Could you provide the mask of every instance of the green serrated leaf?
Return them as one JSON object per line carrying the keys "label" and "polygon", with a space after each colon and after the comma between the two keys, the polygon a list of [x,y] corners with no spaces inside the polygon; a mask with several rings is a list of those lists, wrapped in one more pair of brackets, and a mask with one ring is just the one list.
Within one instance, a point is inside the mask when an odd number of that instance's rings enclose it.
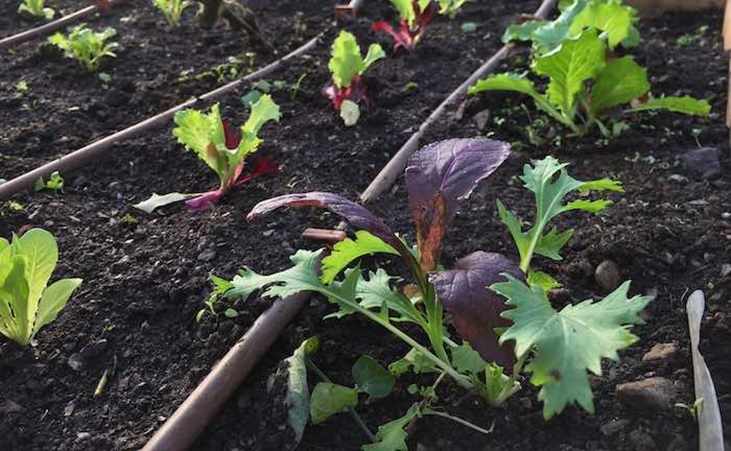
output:
{"label": "green serrated leaf", "polygon": [[330,284],[338,274],[359,258],[377,253],[384,253],[398,255],[398,252],[392,246],[365,230],[360,230],[355,233],[355,240],[348,238],[335,244],[331,253],[322,260],[322,281],[326,284]]}
{"label": "green serrated leaf", "polygon": [[540,288],[543,292],[548,292],[553,289],[562,287],[562,284],[550,275],[544,272],[540,271],[535,271],[531,269],[528,273],[527,278],[528,285],[533,288],[536,287]]}
{"label": "green serrated leaf", "polygon": [[664,96],[666,97],[653,98],[642,104],[627,111],[628,112],[635,112],[661,109],[684,114],[702,116],[708,116],[710,113],[710,105],[707,100],[703,99],[699,100],[689,96],[678,97],[674,96]]}
{"label": "green serrated leaf", "polygon": [[371,64],[377,60],[385,57],[385,53],[379,44],[373,44],[369,47],[365,61],[362,57],[360,48],[354,35],[348,31],[342,30],[334,42],[332,48],[332,55],[328,65],[331,72],[333,81],[335,85],[341,88],[346,88],[350,86],[354,77],[363,73]]}
{"label": "green serrated leaf", "polygon": [[500,337],[501,343],[514,339],[516,355],[521,356],[530,351],[535,350],[535,356],[524,369],[531,374],[531,383],[540,387],[539,398],[544,404],[543,415],[547,419],[560,412],[569,404],[576,403],[589,412],[594,410],[592,393],[587,371],[601,376],[601,358],[619,359],[617,351],[634,343],[638,338],[629,332],[629,325],[643,323],[638,314],[653,298],[646,296],[627,297],[630,282],[625,282],[616,290],[599,302],[588,300],[575,305],[566,306],[560,312],[553,309],[544,291],[537,287],[531,288],[521,281],[505,273],[507,282],[491,285],[491,289],[507,298],[507,303],[515,308],[505,311],[502,316],[514,322]]}
{"label": "green serrated leaf", "polygon": [[408,435],[403,428],[415,418],[420,415],[419,403],[414,403],[408,410],[404,416],[380,426],[376,434],[378,442],[371,444],[364,445],[361,449],[363,451],[408,451],[406,440]]}
{"label": "green serrated leaf", "polygon": [[627,103],[646,94],[651,89],[647,76],[647,71],[636,63],[630,55],[609,61],[605,68],[599,73],[592,89],[592,100],[591,105],[595,114],[604,110]]}
{"label": "green serrated leaf", "polygon": [[590,29],[583,32],[578,38],[564,40],[561,45],[551,52],[537,58],[534,65],[534,69],[537,74],[546,76],[550,79],[547,90],[548,99],[561,110],[564,115],[570,118],[576,113],[574,109],[578,94],[584,91],[584,84],[589,80],[595,77],[605,65],[605,44],[598,38],[596,30]]}
{"label": "green serrated leaf", "polygon": [[311,394],[310,401],[310,416],[313,424],[317,425],[323,422],[335,414],[345,412],[358,405],[358,393],[357,389],[326,382],[321,382],[316,385]]}
{"label": "green serrated leaf", "polygon": [[406,373],[411,369],[415,374],[430,373],[438,371],[433,361],[429,359],[417,350],[412,348],[404,357],[389,364],[389,370],[394,376],[398,377]]}

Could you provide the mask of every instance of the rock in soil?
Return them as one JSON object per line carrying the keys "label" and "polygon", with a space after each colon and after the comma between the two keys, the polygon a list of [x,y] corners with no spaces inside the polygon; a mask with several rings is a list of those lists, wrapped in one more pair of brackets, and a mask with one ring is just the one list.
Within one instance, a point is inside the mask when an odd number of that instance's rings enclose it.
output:
{"label": "rock in soil", "polygon": [[671,409],[674,401],[677,395],[677,390],[672,381],[662,377],[650,377],[650,378],[618,385],[616,388],[615,393],[620,402],[632,408],[645,411],[656,412]]}
{"label": "rock in soil", "polygon": [[649,363],[658,363],[662,364],[672,362],[670,361],[676,360],[679,354],[679,350],[677,344],[673,342],[674,343],[659,343],[653,346],[642,358],[642,362]]}
{"label": "rock in soil", "polygon": [[601,288],[607,292],[613,291],[615,289],[620,285],[621,279],[619,269],[616,263],[610,260],[604,260],[596,269],[594,275],[597,282]]}
{"label": "rock in soil", "polygon": [[630,424],[630,421],[626,419],[616,419],[618,420],[613,420],[601,426],[600,430],[604,436],[610,436],[622,431]]}
{"label": "rock in soil", "polygon": [[630,433],[628,438],[631,444],[631,449],[638,451],[654,451],[658,449],[653,439],[648,432],[640,429],[636,429]]}
{"label": "rock in soil", "polygon": [[694,149],[687,152],[682,156],[687,170],[703,179],[711,179],[721,175],[721,168],[718,155],[719,153],[718,149],[711,147],[702,147],[704,148]]}

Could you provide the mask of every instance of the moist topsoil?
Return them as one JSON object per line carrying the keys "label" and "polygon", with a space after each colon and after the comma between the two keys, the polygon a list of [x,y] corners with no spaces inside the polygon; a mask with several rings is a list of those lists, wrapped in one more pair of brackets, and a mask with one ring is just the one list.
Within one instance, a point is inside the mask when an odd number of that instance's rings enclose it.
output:
{"label": "moist topsoil", "polygon": [[[0,430],[4,450],[131,450],[140,448],[272,301],[258,299],[216,306],[237,309],[239,317],[205,315],[199,323],[194,319],[210,291],[209,274],[231,277],[244,265],[265,273],[284,269],[294,249],[318,246],[298,237],[307,226],[334,227],[338,219],[316,211],[280,212],[248,224],[244,214],[260,200],[283,193],[324,190],[355,198],[438,104],[500,46],[501,31],[521,13],[534,12],[538,2],[501,1],[468,3],[454,22],[438,16],[415,52],[390,52],[390,43],[369,31],[370,21],[394,16],[386,2],[369,1],[356,22],[347,25],[362,45],[380,40],[390,56],[370,69],[367,80],[372,105],[354,128],[346,128],[320,91],[327,81],[328,48],[336,32],[331,29],[317,48],[269,77],[290,86],[272,93],[283,114],[280,125],[266,125],[259,155],[276,159],[281,170],[234,191],[212,209],[193,215],[177,204],[148,215],[130,207],[155,192],[200,192],[216,187],[215,175],[171,137],[172,124],[114,146],[103,159],[66,177],[64,192],[22,193],[0,207],[0,237],[28,227],[43,227],[57,236],[61,257],[55,277],[81,277],[85,281],[55,322],[42,330],[34,347],[22,348],[3,339],[0,349]],[[615,202],[603,215],[569,214],[556,221],[559,229],[577,229],[560,262],[535,261],[565,284],[557,305],[605,295],[593,276],[596,267],[607,259],[617,263],[622,279],[632,279],[632,292],[656,295],[643,315],[647,323],[632,329],[641,340],[621,353],[621,362],[605,362],[602,375],[592,379],[596,408],[594,416],[573,407],[546,423],[530,384],[497,410],[447,381],[439,389],[440,404],[449,412],[494,431],[488,437],[442,418],[422,418],[410,428],[409,449],[692,450],[697,448],[697,426],[686,411],[670,406],[652,412],[617,401],[616,386],[654,376],[670,379],[677,390],[672,401],[692,404],[694,396],[684,300],[695,289],[705,290],[708,308],[702,325],[702,350],[714,377],[724,419],[731,417],[729,305],[729,215],[731,204],[727,132],[723,122],[726,64],[719,39],[722,16],[719,12],[667,15],[639,22],[643,43],[631,53],[649,70],[654,92],[708,98],[713,106],[709,119],[664,114],[632,116],[624,134],[608,142],[593,134],[581,139],[561,138],[566,132],[545,121],[525,98],[500,94],[471,98],[451,108],[423,142],[455,137],[488,136],[513,143],[514,154],[463,206],[446,236],[445,264],[478,249],[517,256],[507,231],[497,218],[495,200],[500,199],[520,216],[531,219],[532,199],[516,179],[526,161],[551,153],[569,164],[572,176],[584,180],[610,176],[622,181],[626,193],[610,196]],[[195,27],[194,8],[186,11],[181,28],[171,29],[147,1],[117,7],[89,22],[93,28],[112,26],[118,30],[119,53],[100,68],[112,78],[107,84],[38,39],[0,54],[0,177],[8,179],[256,69],[288,52],[331,25],[333,2],[287,0],[269,3],[257,12],[260,24],[279,55],[255,48],[246,37],[220,27],[204,32]],[[313,296],[194,446],[195,450],[279,450],[293,447],[279,390],[271,376],[304,338],[319,335],[322,347],[315,360],[336,383],[350,384],[350,367],[360,354],[369,354],[384,364],[402,357],[408,347],[365,319],[321,320],[334,307]],[[357,450],[366,439],[348,415],[340,415],[305,431],[300,450]],[[406,392],[410,383],[430,384],[433,376],[400,379],[391,397],[367,402],[358,410],[371,430],[403,414],[416,398]],[[396,230],[414,238],[402,179],[370,207]],[[682,156],[701,145],[719,148],[722,174],[706,179],[684,167]],[[224,116],[238,125],[248,116],[240,98],[252,87],[246,86],[220,100]],[[16,2],[2,1],[0,27],[6,35],[38,24],[16,17]],[[658,362],[643,362],[643,355],[659,343],[675,343],[679,351]],[[528,52],[520,48],[503,63],[502,69],[526,69]],[[100,397],[92,394],[106,369],[110,377]],[[476,33],[463,33],[464,22],[475,22]],[[21,79],[28,83],[27,93],[15,89]],[[68,2],[65,12],[83,6],[81,2]]]}

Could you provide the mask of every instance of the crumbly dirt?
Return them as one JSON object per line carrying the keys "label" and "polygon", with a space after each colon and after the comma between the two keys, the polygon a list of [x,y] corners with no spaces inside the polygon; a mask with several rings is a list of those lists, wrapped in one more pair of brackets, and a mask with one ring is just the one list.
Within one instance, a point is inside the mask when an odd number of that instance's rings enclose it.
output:
{"label": "crumbly dirt", "polygon": [[[264,273],[283,269],[296,248],[315,246],[298,238],[307,226],[333,227],[338,219],[316,211],[281,212],[248,224],[242,217],[258,201],[283,193],[326,189],[355,199],[428,114],[500,45],[500,33],[520,12],[533,12],[538,1],[470,3],[454,22],[438,17],[415,53],[391,52],[368,73],[369,94],[374,103],[354,128],[346,128],[319,91],[327,81],[327,52],[335,31],[328,32],[322,45],[268,78],[294,84],[305,73],[299,89],[274,92],[284,114],[280,125],[265,128],[260,154],[277,159],[281,170],[229,194],[213,209],[191,216],[179,204],[147,216],[130,206],[154,193],[202,191],[216,186],[215,176],[171,137],[172,124],[112,147],[104,159],[67,175],[64,193],[23,193],[14,199],[21,208],[0,204],[0,237],[28,226],[44,227],[57,236],[62,257],[55,277],[83,277],[84,283],[55,322],[39,333],[37,346],[23,350],[3,339],[0,350],[0,431],[6,450],[138,450],[271,302],[257,299],[232,305],[241,315],[232,319],[207,315],[197,324],[194,317],[209,293],[208,274],[230,277],[243,265]],[[438,417],[420,419],[409,440],[410,449],[696,450],[696,424],[681,408],[650,414],[621,405],[615,397],[616,385],[658,374],[677,384],[679,401],[694,401],[684,302],[691,290],[704,289],[708,301],[701,346],[714,377],[724,419],[731,417],[729,303],[731,276],[721,272],[729,257],[731,203],[727,131],[724,124],[726,62],[719,39],[721,12],[667,14],[640,23],[644,43],[632,52],[649,69],[654,91],[708,98],[713,107],[710,119],[664,114],[632,118],[629,130],[608,144],[594,135],[581,139],[557,139],[562,131],[537,122],[534,107],[523,98],[496,95],[469,99],[428,132],[427,140],[486,135],[515,144],[513,157],[466,202],[446,237],[445,263],[478,249],[516,254],[494,208],[497,197],[521,215],[530,217],[531,199],[514,178],[529,159],[550,153],[570,163],[573,177],[587,179],[609,176],[622,180],[626,191],[603,216],[569,215],[556,225],[577,230],[561,262],[538,261],[568,287],[563,298],[577,301],[604,295],[591,274],[603,260],[615,260],[634,293],[657,293],[645,314],[646,324],[635,328],[640,342],[621,353],[621,363],[606,362],[602,376],[594,379],[596,415],[573,408],[545,423],[535,389],[527,388],[497,410],[446,382],[438,394],[446,410],[495,431],[487,437]],[[0,178],[11,178],[228,81],[230,75],[205,74],[231,57],[241,58],[241,75],[277,58],[251,46],[246,38],[220,28],[206,32],[196,29],[193,9],[186,11],[182,27],[171,30],[146,1],[118,7],[89,23],[94,27],[115,26],[121,47],[101,68],[113,78],[108,86],[37,39],[0,55]],[[333,308],[314,296],[194,446],[198,450],[262,450],[290,448],[292,435],[283,422],[280,394],[269,378],[305,337],[319,335],[322,347],[316,361],[336,382],[348,384],[351,364],[364,352],[385,363],[398,359],[408,349],[368,321],[352,316],[338,322],[321,318]],[[330,25],[333,2],[282,0],[263,7],[258,20],[282,55]],[[346,414],[307,429],[299,450],[356,450],[365,442],[363,434]],[[415,399],[406,390],[413,377],[398,382],[393,396],[368,403],[359,411],[371,429],[401,415]],[[680,156],[699,145],[719,147],[723,174],[706,181],[684,169]],[[371,208],[398,230],[413,235],[401,180]],[[369,21],[393,15],[387,3],[373,1],[350,28],[362,43],[387,40],[368,31]],[[642,357],[656,343],[677,342],[681,355],[663,364],[643,364]],[[34,25],[15,16],[16,3],[4,1],[0,21],[3,36]],[[250,86],[221,99],[223,114],[237,124],[248,115],[240,100]],[[503,68],[525,68],[526,51],[515,51]],[[686,46],[676,42],[705,24],[709,30]],[[105,369],[112,372],[102,396],[91,396]],[[460,25],[475,21],[478,32],[464,35]],[[27,94],[15,91],[20,79],[28,82]],[[491,115],[482,130],[475,118]],[[80,1],[63,6],[70,11],[82,5]]]}

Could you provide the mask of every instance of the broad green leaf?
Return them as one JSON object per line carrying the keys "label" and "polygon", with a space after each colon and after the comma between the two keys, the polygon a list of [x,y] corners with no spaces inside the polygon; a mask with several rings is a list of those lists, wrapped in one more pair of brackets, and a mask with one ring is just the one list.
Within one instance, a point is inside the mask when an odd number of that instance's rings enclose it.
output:
{"label": "broad green leaf", "polygon": [[622,5],[620,1],[608,0],[594,1],[590,3],[579,13],[574,18],[571,24],[569,32],[572,36],[580,34],[585,28],[590,27],[595,28],[603,32],[602,35],[606,37],[609,46],[612,50],[619,44],[630,36],[631,29],[635,20],[635,10],[631,7]]}
{"label": "broad green leaf", "polygon": [[398,251],[384,241],[365,230],[360,230],[355,232],[355,240],[348,238],[335,244],[331,253],[322,260],[322,281],[326,284],[330,284],[338,274],[359,258],[377,253],[383,253],[399,255]]}
{"label": "broad green leaf", "polygon": [[578,95],[584,91],[584,86],[587,81],[594,78],[605,65],[605,44],[597,36],[596,30],[590,29],[582,33],[578,38],[565,40],[560,46],[553,51],[540,57],[535,61],[534,69],[537,74],[546,76],[550,79],[547,90],[548,99],[562,111],[567,117],[572,118],[574,114],[574,106]]}
{"label": "broad green leaf", "polygon": [[644,95],[651,89],[647,76],[647,71],[636,63],[630,55],[610,61],[598,75],[592,89],[592,100],[591,105],[595,114],[602,111],[631,101]]}
{"label": "broad green leaf", "polygon": [[313,337],[302,342],[292,355],[285,360],[288,372],[287,393],[285,401],[288,411],[288,422],[295,434],[294,446],[296,446],[300,441],[304,432],[309,417],[310,403],[310,393],[308,385],[306,362],[307,356],[315,351],[318,346],[318,339]]}
{"label": "broad green leaf", "polygon": [[0,331],[4,335],[22,345],[26,345],[30,342],[33,316],[27,316],[28,309],[29,287],[26,279],[28,260],[24,255],[15,255],[9,258],[10,265],[4,278],[0,283]]}
{"label": "broad green leaf", "polygon": [[591,0],[575,0],[566,7],[562,9],[558,18],[553,21],[545,23],[545,25],[537,28],[532,34],[532,38],[534,47],[541,55],[552,51],[564,41],[569,35],[570,28],[575,17],[588,5]]}
{"label": "broad green leaf", "polygon": [[462,373],[471,373],[476,375],[481,373],[485,368],[487,364],[482,358],[479,353],[472,348],[467,342],[463,342],[460,346],[451,349],[452,363],[457,370]]}
{"label": "broad green leaf", "polygon": [[133,207],[143,211],[147,213],[151,213],[158,208],[174,203],[180,202],[201,195],[201,193],[181,193],[175,192],[162,195],[158,195],[157,193],[153,193],[151,197],[139,203],[133,205]]}
{"label": "broad green leaf", "polygon": [[546,25],[548,22],[544,20],[533,20],[518,24],[512,24],[508,26],[503,34],[501,39],[503,43],[508,43],[512,41],[530,41],[535,31],[540,28]]}
{"label": "broad green leaf", "polygon": [[468,88],[468,94],[472,95],[486,91],[510,91],[517,92],[531,96],[538,108],[549,114],[562,123],[566,123],[566,119],[562,117],[558,111],[550,103],[547,96],[536,91],[534,83],[525,77],[514,73],[499,73],[477,81],[474,85]]}
{"label": "broad green leaf", "polygon": [[689,96],[678,97],[674,96],[664,96],[666,97],[653,98],[638,106],[627,111],[632,112],[654,110],[663,109],[674,112],[691,115],[706,116],[710,115],[710,105],[707,100],[703,99],[699,100]]}
{"label": "broad green leaf", "polygon": [[371,44],[368,49],[365,59],[363,61],[363,68],[360,73],[362,74],[366,69],[376,61],[386,57],[385,53],[380,44]]}
{"label": "broad green leaf", "polygon": [[[412,27],[416,16],[413,6],[413,0],[390,0],[396,10],[398,11],[400,18],[407,21],[409,27]],[[420,6],[422,2],[425,0],[420,0]]]}
{"label": "broad green leaf", "polygon": [[32,329],[32,323],[38,310],[38,304],[58,261],[58,248],[55,239],[51,233],[41,229],[31,229],[23,234],[20,238],[14,238],[15,244],[17,243],[16,252],[27,258],[26,277],[28,285],[27,317],[31,322],[28,329]]}
{"label": "broad green leaf", "polygon": [[546,292],[556,288],[559,288],[563,285],[550,275],[544,272],[540,271],[534,271],[532,268],[528,273],[527,279],[528,285],[532,288],[537,287]]}
{"label": "broad green leaf", "polygon": [[348,411],[348,409],[353,408],[358,405],[358,393],[357,389],[326,382],[320,382],[315,387],[312,392],[310,399],[310,414],[312,423],[316,425],[323,422],[333,415],[339,413]]}
{"label": "broad green leaf", "polygon": [[629,325],[643,323],[638,314],[653,298],[646,296],[627,297],[630,282],[626,282],[598,303],[588,300],[575,305],[569,305],[558,311],[553,309],[544,291],[537,287],[532,289],[516,278],[506,274],[507,282],[492,285],[491,289],[506,297],[508,304],[515,307],[503,313],[504,317],[513,321],[513,325],[506,330],[501,337],[501,342],[514,340],[516,355],[521,356],[530,351],[535,350],[535,356],[524,369],[531,374],[531,383],[541,388],[538,398],[544,403],[543,415],[547,419],[560,412],[569,404],[576,403],[589,412],[594,412],[593,398],[587,371],[601,376],[601,358],[619,359],[617,351],[634,343],[639,338],[629,332]]}
{"label": "broad green leaf", "polygon": [[395,383],[395,378],[387,369],[382,366],[374,359],[366,355],[361,355],[352,367],[352,376],[358,390],[367,394],[375,398],[382,398],[388,396],[391,392]]}
{"label": "broad green leaf", "polygon": [[346,88],[350,86],[354,77],[362,73],[365,69],[366,65],[361,55],[361,51],[354,35],[348,31],[342,30],[334,42],[332,48],[332,56],[328,64],[328,67],[332,74],[332,78],[335,85],[341,88]]}
{"label": "broad green leaf", "polygon": [[408,435],[403,428],[415,418],[420,415],[419,403],[414,403],[408,410],[406,414],[400,418],[379,426],[376,436],[378,442],[362,446],[361,451],[408,451],[406,440]]}
{"label": "broad green leaf", "polygon": [[55,320],[58,314],[66,305],[70,297],[83,280],[80,279],[64,279],[55,282],[44,290],[39,304],[31,338],[35,336],[41,328]]}
{"label": "broad green leaf", "polygon": [[[264,94],[252,106],[250,115],[242,128],[244,138],[256,137],[264,124],[269,121],[273,121],[278,122],[281,117],[280,108],[273,100],[270,94]],[[257,139],[256,146],[261,142]],[[250,151],[251,149],[248,148],[244,150]],[[246,139],[242,140],[243,143]]]}
{"label": "broad green leaf", "polygon": [[357,103],[347,99],[341,103],[340,108],[340,116],[343,122],[346,127],[351,127],[357,124],[357,123],[360,118],[360,109]]}

